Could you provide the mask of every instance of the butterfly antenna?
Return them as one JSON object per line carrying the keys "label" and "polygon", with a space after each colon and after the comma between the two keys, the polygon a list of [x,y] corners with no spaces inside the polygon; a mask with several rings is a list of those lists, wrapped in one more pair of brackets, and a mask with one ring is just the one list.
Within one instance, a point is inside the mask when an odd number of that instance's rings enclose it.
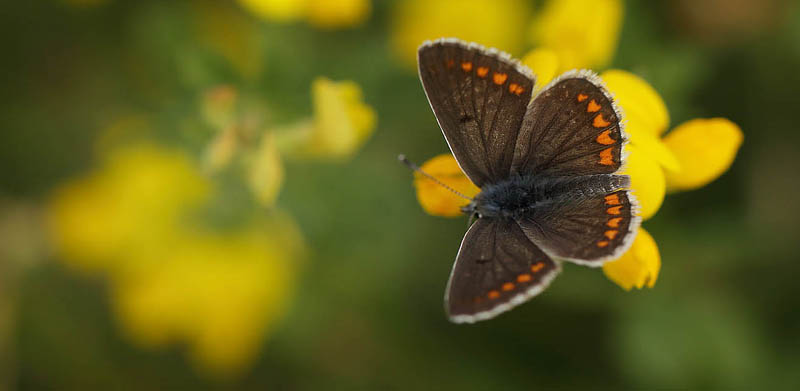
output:
{"label": "butterfly antenna", "polygon": [[405,155],[401,154],[398,156],[398,160],[414,171],[419,173],[437,184],[450,191],[458,196],[468,200],[473,201],[473,199],[467,196],[444,183],[438,179],[422,170],[419,166],[407,159]]}

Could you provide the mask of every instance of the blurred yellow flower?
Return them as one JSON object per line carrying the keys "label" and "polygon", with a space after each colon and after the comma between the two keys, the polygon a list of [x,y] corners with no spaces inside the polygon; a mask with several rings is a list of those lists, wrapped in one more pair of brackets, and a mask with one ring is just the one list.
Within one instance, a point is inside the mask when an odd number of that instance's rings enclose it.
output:
{"label": "blurred yellow flower", "polygon": [[[623,5],[621,0],[552,0],[547,2],[531,24],[530,34],[532,42],[538,47],[553,50],[558,56],[560,68],[556,74],[575,68],[598,68],[607,65],[615,52],[620,32],[623,14]],[[543,85],[548,81],[542,80]]]}
{"label": "blurred yellow flower", "polygon": [[255,151],[252,156],[249,163],[249,171],[248,184],[255,195],[257,200],[264,206],[272,206],[277,198],[283,182],[284,172],[282,163],[279,152],[277,148],[273,133],[264,133],[259,146]]}
{"label": "blurred yellow flower", "polygon": [[366,20],[371,11],[371,0],[339,0],[335,1],[325,0],[307,0],[307,15],[309,23],[314,26],[321,28],[329,28],[329,29],[360,25]]}
{"label": "blurred yellow flower", "polygon": [[558,55],[555,51],[547,48],[537,48],[529,52],[523,57],[521,61],[532,70],[535,70],[536,81],[535,90],[537,91],[545,86],[554,78],[561,68],[561,66]]}
{"label": "blurred yellow flower", "polygon": [[133,251],[139,251],[141,243],[152,243],[170,240],[183,218],[207,199],[210,191],[210,185],[206,179],[196,174],[188,157],[182,154],[164,150],[153,145],[144,144],[121,149],[109,154],[101,168],[81,178],[77,178],[56,189],[51,199],[49,210],[49,222],[55,244],[64,261],[81,270],[105,269],[110,259],[124,258]]}
{"label": "blurred yellow flower", "polygon": [[424,41],[445,37],[455,37],[463,40],[477,42],[490,47],[495,47],[513,53],[522,49],[525,28],[530,11],[528,2],[519,0],[500,0],[492,1],[470,0],[409,0],[397,2],[392,16],[391,37],[391,44],[396,55],[409,67],[416,66],[417,49]]}
{"label": "blurred yellow flower", "polygon": [[82,178],[73,179],[54,191],[48,207],[48,220],[54,247],[62,260],[79,271],[93,272],[109,279],[113,306],[121,327],[133,341],[143,346],[155,347],[177,342],[186,343],[199,369],[222,376],[234,375],[246,369],[252,361],[267,333],[284,311],[291,292],[295,272],[293,262],[301,252],[300,237],[289,217],[278,216],[268,221],[251,221],[238,228],[219,233],[202,223],[199,212],[209,199],[214,186],[184,154],[147,143],[111,150],[98,169]]}
{"label": "blurred yellow flower", "polygon": [[368,17],[371,11],[371,0],[342,0],[338,1],[320,0],[238,0],[243,7],[258,16],[266,20],[278,22],[290,22],[305,19],[313,26],[326,29],[345,28],[362,24]]}
{"label": "blurred yellow flower", "polygon": [[[727,119],[693,120],[687,122],[661,138],[669,123],[669,117],[666,106],[658,93],[642,79],[630,73],[619,70],[610,70],[600,74],[625,115],[630,142],[626,147],[627,159],[623,172],[631,177],[631,187],[640,205],[639,215],[645,220],[656,214],[664,199],[667,188],[673,191],[698,188],[716,179],[730,167],[741,144],[743,136],[739,127]],[[642,228],[631,249],[618,259],[604,264],[603,269],[610,279],[625,289],[655,286],[660,266],[660,257],[655,241]],[[457,217],[464,200],[423,177],[415,176],[414,182],[420,204],[428,214],[445,217]],[[424,164],[422,169],[430,168],[434,177],[445,176],[439,179],[471,196],[478,191],[476,187],[465,184],[470,181],[459,169],[452,155],[446,154],[435,157]],[[531,61],[547,65],[552,63],[552,56],[540,50]]]}
{"label": "blurred yellow flower", "polygon": [[320,76],[312,84],[313,119],[300,121],[276,132],[278,150],[296,157],[309,157],[339,159],[349,158],[363,145],[375,129],[377,116],[373,108],[364,103],[361,88],[352,81],[335,82]]}
{"label": "blurred yellow flower", "polygon": [[292,262],[292,247],[281,241],[288,239],[296,242],[291,224],[282,224],[281,231],[265,229],[264,224],[254,224],[239,231],[222,234],[186,232],[175,242],[159,250],[160,266],[141,273],[125,273],[114,278],[112,301],[121,327],[130,338],[142,346],[154,348],[181,341],[188,343],[190,355],[200,369],[221,376],[231,376],[247,368],[259,351],[266,336],[285,311],[291,295],[295,269]]}

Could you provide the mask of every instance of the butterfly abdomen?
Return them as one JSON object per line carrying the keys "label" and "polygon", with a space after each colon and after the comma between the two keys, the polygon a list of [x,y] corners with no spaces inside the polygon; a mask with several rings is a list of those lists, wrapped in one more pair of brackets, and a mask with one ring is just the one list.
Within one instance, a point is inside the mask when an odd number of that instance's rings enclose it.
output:
{"label": "butterfly abdomen", "polygon": [[485,186],[470,205],[466,208],[466,212],[476,212],[483,217],[498,217],[517,218],[528,215],[535,214],[537,208],[551,207],[555,204],[564,204],[579,203],[584,200],[610,193],[629,186],[629,177],[620,175],[555,176],[530,175],[532,176],[513,176],[503,181]]}

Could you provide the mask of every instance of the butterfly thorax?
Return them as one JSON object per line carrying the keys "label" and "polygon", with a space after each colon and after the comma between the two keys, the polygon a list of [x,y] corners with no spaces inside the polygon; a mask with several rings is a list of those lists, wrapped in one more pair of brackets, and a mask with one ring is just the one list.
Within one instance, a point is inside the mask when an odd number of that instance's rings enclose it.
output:
{"label": "butterfly thorax", "polygon": [[481,217],[501,217],[518,219],[524,216],[534,214],[538,208],[551,207],[555,204],[563,204],[578,203],[584,200],[627,186],[628,178],[624,176],[606,175],[566,176],[532,175],[524,176],[514,175],[497,183],[485,185],[471,203],[463,208],[463,212],[471,215],[476,213]]}

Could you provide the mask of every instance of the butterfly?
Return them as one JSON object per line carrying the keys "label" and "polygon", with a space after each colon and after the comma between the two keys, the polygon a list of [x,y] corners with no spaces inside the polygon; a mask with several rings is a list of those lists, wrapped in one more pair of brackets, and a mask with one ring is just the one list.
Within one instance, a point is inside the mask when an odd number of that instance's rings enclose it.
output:
{"label": "butterfly", "polygon": [[636,201],[630,190],[630,177],[620,174],[624,161],[623,146],[626,140],[621,112],[597,75],[587,70],[568,71],[534,94],[535,78],[531,70],[504,52],[455,39],[426,41],[418,50],[418,69],[423,88],[448,145],[462,171],[481,190],[462,211],[477,219],[469,228],[462,241],[446,287],[445,305],[449,320],[458,323],[470,323],[491,318],[520,304],[542,292],[560,272],[562,260],[595,268],[623,254],[630,246],[640,224]]}

